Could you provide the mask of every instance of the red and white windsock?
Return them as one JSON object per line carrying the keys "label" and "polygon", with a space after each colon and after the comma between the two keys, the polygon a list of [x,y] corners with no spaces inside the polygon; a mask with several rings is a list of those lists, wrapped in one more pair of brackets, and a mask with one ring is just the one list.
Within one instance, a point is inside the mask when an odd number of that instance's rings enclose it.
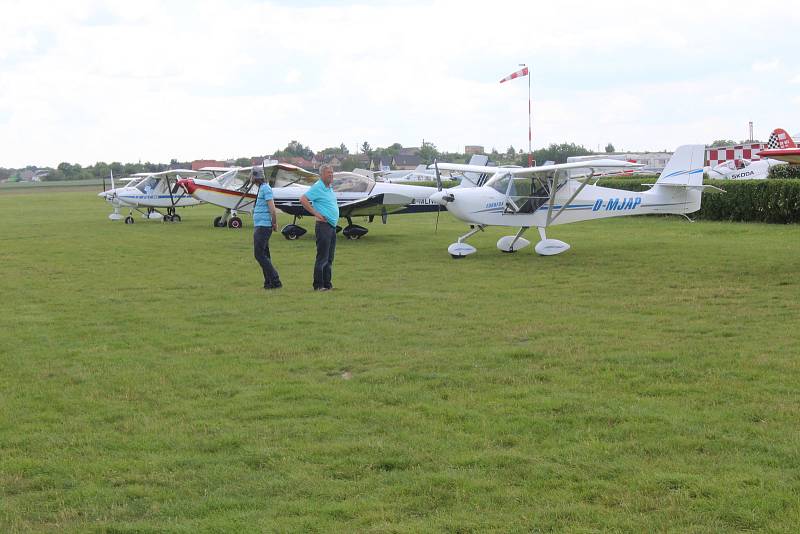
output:
{"label": "red and white windsock", "polygon": [[524,67],[524,68],[518,71],[511,74],[500,80],[500,84],[501,83],[515,79],[519,77],[527,76],[529,73],[528,67]]}

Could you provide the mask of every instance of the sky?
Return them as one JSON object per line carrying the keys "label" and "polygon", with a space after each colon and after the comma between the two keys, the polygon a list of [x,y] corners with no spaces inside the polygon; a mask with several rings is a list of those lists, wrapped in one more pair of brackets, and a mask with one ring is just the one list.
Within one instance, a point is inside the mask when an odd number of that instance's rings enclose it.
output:
{"label": "sky", "polygon": [[54,166],[63,161],[78,163],[220,159],[269,154],[295,140],[318,150],[344,143],[353,153],[365,140],[373,147],[392,145],[419,146],[424,139],[443,151],[462,152],[467,144],[505,151],[509,147],[528,149],[528,79],[497,83],[524,62],[531,68],[534,149],[551,143],[574,142],[596,150],[611,142],[619,150],[672,150],[680,144],[746,139],[748,121],[754,121],[755,138],[766,139],[773,128],[783,127],[793,134],[800,132],[800,14],[793,1],[775,0],[763,5],[749,1],[591,2],[447,1],[214,1],[0,0],[0,167]]}

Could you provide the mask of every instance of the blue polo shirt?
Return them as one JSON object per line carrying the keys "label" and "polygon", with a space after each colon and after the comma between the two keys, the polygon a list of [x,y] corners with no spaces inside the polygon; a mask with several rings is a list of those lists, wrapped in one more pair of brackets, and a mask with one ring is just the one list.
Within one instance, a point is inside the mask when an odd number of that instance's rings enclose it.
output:
{"label": "blue polo shirt", "polygon": [[272,227],[272,221],[268,205],[268,201],[273,199],[273,193],[271,187],[266,182],[260,186],[255,203],[253,211],[253,216],[254,226],[261,226]]}
{"label": "blue polo shirt", "polygon": [[320,178],[305,194],[306,198],[312,202],[314,209],[322,215],[332,227],[336,227],[339,217],[339,210],[336,197],[332,187],[326,187],[323,181]]}

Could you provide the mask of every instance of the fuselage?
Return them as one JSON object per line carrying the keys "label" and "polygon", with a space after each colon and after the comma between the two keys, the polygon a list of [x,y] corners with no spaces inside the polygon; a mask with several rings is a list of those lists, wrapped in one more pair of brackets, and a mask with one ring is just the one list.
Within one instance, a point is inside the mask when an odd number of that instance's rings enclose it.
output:
{"label": "fuselage", "polygon": [[700,192],[662,186],[656,186],[647,192],[636,192],[586,185],[574,199],[570,200],[581,184],[578,180],[568,180],[556,193],[552,207],[547,197],[542,197],[516,206],[509,204],[507,195],[487,186],[465,189],[449,189],[435,195],[432,200],[446,196],[452,197],[445,204],[452,215],[471,224],[519,227],[543,227],[595,219],[634,215],[673,213],[691,213],[698,210],[700,205]]}
{"label": "fuselage", "polygon": [[733,180],[764,179],[768,178],[770,168],[777,165],[785,164],[785,162],[771,159],[764,159],[753,161],[743,159],[727,161],[713,167],[705,169],[707,176],[712,179],[729,179]]}
{"label": "fuselage", "polygon": [[[195,199],[239,212],[252,213],[258,189],[254,184],[244,191],[224,188],[216,180],[186,179],[178,182]],[[392,213],[410,213],[436,211],[439,205],[431,201],[429,197],[436,189],[431,187],[384,183],[375,183],[368,190],[358,191],[335,191],[339,206],[371,196],[387,193],[401,194],[411,198],[412,202],[403,208]],[[300,198],[310,187],[303,185],[292,185],[273,189],[273,196],[276,206],[285,212],[294,215],[309,215],[300,203]],[[358,217],[358,212],[352,215]]]}
{"label": "fuselage", "polygon": [[116,202],[119,206],[126,207],[165,208],[195,206],[202,202],[182,192],[174,194],[148,190],[142,191],[134,187],[120,187],[103,192],[99,196],[104,196],[106,200],[112,203]]}

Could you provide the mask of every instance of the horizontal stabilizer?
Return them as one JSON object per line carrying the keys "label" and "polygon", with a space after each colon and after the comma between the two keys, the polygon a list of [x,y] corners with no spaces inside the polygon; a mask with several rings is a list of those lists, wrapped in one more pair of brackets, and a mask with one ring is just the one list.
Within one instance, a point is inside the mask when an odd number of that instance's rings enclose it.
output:
{"label": "horizontal stabilizer", "polygon": [[661,183],[655,184],[649,183],[651,184],[640,184],[646,186],[652,186],[657,185],[667,187],[683,188],[686,189],[704,191],[722,193],[726,193],[726,191],[716,186],[710,185],[691,185],[672,183]]}

